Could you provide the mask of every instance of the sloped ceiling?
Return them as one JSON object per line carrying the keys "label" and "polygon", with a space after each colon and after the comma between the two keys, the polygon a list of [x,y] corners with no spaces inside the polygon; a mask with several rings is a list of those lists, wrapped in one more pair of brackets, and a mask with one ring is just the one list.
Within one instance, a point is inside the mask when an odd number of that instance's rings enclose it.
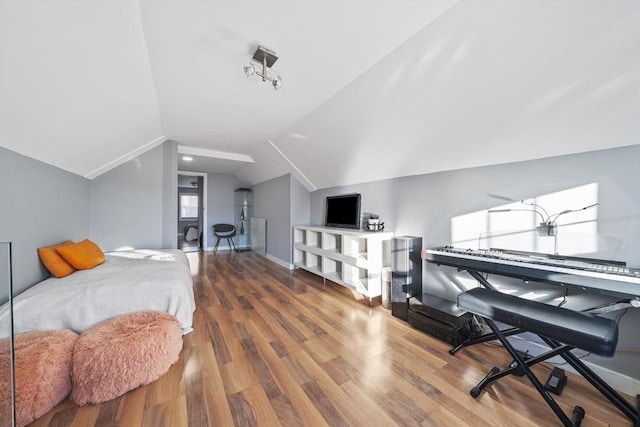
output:
{"label": "sloped ceiling", "polygon": [[[151,2],[73,1],[57,2],[4,0],[0,2],[0,146],[91,178],[170,138],[176,140],[184,152],[207,153],[192,163],[202,170],[231,172],[250,185],[291,172],[312,191],[314,189],[457,168],[523,160],[640,143],[640,4],[636,1],[473,2],[439,1],[155,1]],[[279,57],[273,69],[284,76],[284,88],[276,93],[269,84],[245,78],[241,70],[259,43],[276,51]]]}
{"label": "sloped ceiling", "polygon": [[123,156],[164,140],[156,94],[141,25],[138,4],[131,2],[88,2],[4,1],[0,2],[0,145],[6,148],[84,176],[96,174],[114,164]]}
{"label": "sloped ceiling", "polygon": [[438,171],[540,158],[640,143],[640,2],[482,2],[459,3],[399,47],[309,115],[272,141],[310,182],[320,188]]}

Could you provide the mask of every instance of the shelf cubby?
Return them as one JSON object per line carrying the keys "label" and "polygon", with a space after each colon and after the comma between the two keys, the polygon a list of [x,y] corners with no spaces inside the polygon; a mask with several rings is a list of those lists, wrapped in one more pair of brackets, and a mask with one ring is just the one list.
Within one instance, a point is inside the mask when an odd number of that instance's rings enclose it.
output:
{"label": "shelf cubby", "polygon": [[324,275],[338,278],[342,278],[342,262],[336,260],[328,257],[323,257],[322,261],[323,267],[322,271]]}
{"label": "shelf cubby", "polygon": [[293,238],[294,244],[298,243],[299,244],[304,244],[305,236],[305,230],[299,229],[295,229],[294,227]]}
{"label": "shelf cubby", "polygon": [[361,291],[359,292],[366,291],[363,293],[368,293],[368,274],[366,269],[361,268],[354,266],[348,265],[344,265],[343,270],[343,281],[355,289]]}
{"label": "shelf cubby", "polygon": [[321,272],[321,263],[322,261],[320,256],[318,255],[313,254],[309,253],[306,253],[304,262],[306,269],[307,269],[314,272]]}
{"label": "shelf cubby", "polygon": [[306,246],[313,247],[320,247],[321,245],[321,233],[314,231],[310,230],[306,230],[304,242]]}
{"label": "shelf cubby", "polygon": [[335,233],[328,233],[324,232],[322,235],[322,248],[329,251],[340,252],[342,244],[342,235]]}
{"label": "shelf cubby", "polygon": [[343,240],[343,253],[348,256],[357,257],[366,257],[367,249],[367,239],[363,239],[356,236],[346,236]]}
{"label": "shelf cubby", "polygon": [[302,264],[304,263],[304,257],[306,253],[304,251],[294,248],[293,253],[293,261],[295,265]]}
{"label": "shelf cubby", "polygon": [[391,254],[391,239],[394,233],[388,232],[366,232],[359,230],[349,230],[316,226],[301,226],[294,226],[293,235],[293,258],[295,267],[304,269],[362,294],[370,299],[381,295],[381,277],[382,269],[390,266]]}

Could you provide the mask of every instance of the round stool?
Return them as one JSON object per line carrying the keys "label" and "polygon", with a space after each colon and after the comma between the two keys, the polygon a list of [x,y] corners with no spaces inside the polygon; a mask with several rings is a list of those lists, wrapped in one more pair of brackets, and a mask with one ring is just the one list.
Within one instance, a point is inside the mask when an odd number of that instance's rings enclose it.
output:
{"label": "round stool", "polygon": [[81,334],[76,343],[73,354],[71,399],[79,405],[99,403],[113,399],[131,390],[154,381],[163,375],[178,358],[182,347],[182,332],[180,324],[176,317],[166,313],[154,311],[142,311],[115,317],[99,324]]}
{"label": "round stool", "polygon": [[[14,337],[15,373],[16,421],[19,426],[28,424],[48,412],[69,395],[72,386],[70,372],[71,372],[73,348],[78,338],[77,334],[70,330],[53,330],[20,334]],[[10,380],[9,375],[1,375],[0,380],[0,388],[3,392],[0,398],[0,413],[9,415],[11,410],[10,393]],[[0,372],[9,372],[10,354],[9,338],[0,340]]]}

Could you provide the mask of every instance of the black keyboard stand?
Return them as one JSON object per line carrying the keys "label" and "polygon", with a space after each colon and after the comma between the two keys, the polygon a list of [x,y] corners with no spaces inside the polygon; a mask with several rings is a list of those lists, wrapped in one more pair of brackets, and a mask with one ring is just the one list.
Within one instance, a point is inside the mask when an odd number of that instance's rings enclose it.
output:
{"label": "black keyboard stand", "polygon": [[545,353],[544,357],[539,357],[525,361],[506,338],[500,331],[495,323],[491,319],[485,318],[485,320],[494,333],[516,362],[515,365],[504,370],[494,367],[490,371],[470,392],[471,396],[477,397],[484,388],[493,381],[515,372],[518,369],[522,369],[524,373],[549,406],[560,420],[564,426],[571,427],[579,427],[585,414],[584,408],[575,405],[572,418],[569,418],[535,375],[530,368],[531,365],[547,359],[556,355],[562,356],[563,352],[567,352],[573,348],[568,346],[563,346],[549,352]]}
{"label": "black keyboard stand", "polygon": [[[531,366],[556,356],[560,356],[604,396],[631,420],[634,427],[640,427],[640,395],[636,396],[636,406],[632,405],[574,355],[570,352],[574,347],[541,335],[537,332],[515,327],[500,330],[493,320],[482,316],[492,332],[476,337],[467,339],[448,351],[453,355],[462,348],[498,339],[516,363],[502,370],[494,366],[490,371],[470,392],[472,397],[477,397],[487,385],[498,379],[517,372],[523,372],[556,415],[564,426],[579,426],[585,414],[584,409],[579,406],[574,407],[572,419],[567,416],[531,370]],[[524,332],[532,332],[539,336],[548,347],[549,351],[526,360],[516,351],[507,339],[508,336],[516,335]],[[486,289],[498,292],[477,270],[467,269],[458,269],[466,271]],[[467,310],[472,311],[465,307],[461,307]]]}
{"label": "black keyboard stand", "polygon": [[[459,344],[455,346],[449,350],[449,354],[454,355],[461,349],[465,347],[471,346],[482,343],[492,341],[498,339],[498,336],[494,332],[490,333],[486,333],[482,335],[474,337],[470,337],[466,339]],[[510,328],[502,331],[502,335],[506,337],[519,334],[528,331],[524,331],[519,328]]]}

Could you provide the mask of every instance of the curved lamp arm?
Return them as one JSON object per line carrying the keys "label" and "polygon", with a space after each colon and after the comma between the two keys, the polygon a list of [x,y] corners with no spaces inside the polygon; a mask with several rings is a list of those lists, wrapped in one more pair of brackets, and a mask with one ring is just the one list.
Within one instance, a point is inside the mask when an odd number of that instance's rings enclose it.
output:
{"label": "curved lamp arm", "polygon": [[549,215],[547,211],[541,206],[527,200],[521,200],[521,203],[526,205],[533,206],[536,208],[540,209],[545,214],[547,218],[545,219],[543,216],[543,222],[547,222],[549,218]]}
{"label": "curved lamp arm", "polygon": [[522,211],[526,211],[533,212],[537,214],[541,217],[543,223],[546,223],[547,221],[542,214],[542,213],[535,209],[496,209],[492,210],[489,210],[488,213],[498,213],[507,212]]}
{"label": "curved lamp arm", "polygon": [[565,214],[589,209],[600,205],[600,203],[594,203],[596,204],[589,205],[579,209],[567,210],[565,210],[559,213],[549,216],[548,220],[547,222],[551,223],[555,223],[559,217]]}

